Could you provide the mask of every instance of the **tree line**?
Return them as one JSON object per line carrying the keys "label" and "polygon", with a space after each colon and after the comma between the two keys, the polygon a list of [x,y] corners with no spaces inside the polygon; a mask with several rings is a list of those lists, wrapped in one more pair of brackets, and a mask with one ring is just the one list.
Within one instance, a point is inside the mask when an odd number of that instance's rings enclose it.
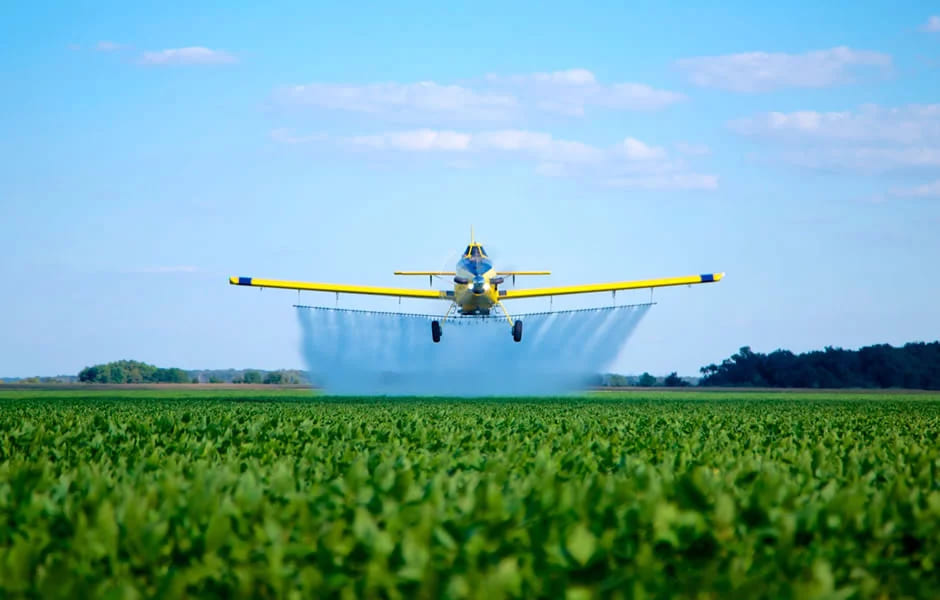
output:
{"label": "tree line", "polygon": [[786,350],[777,350],[768,354],[754,352],[747,345],[719,365],[711,364],[700,369],[703,376],[699,385],[709,386],[789,387],[796,388],[877,388],[940,389],[940,342],[915,342],[897,348],[886,344],[868,346],[855,350],[827,347],[823,350],[796,354]]}
{"label": "tree line", "polygon": [[191,380],[186,371],[178,368],[160,368],[146,363],[130,360],[120,360],[112,362],[86,367],[79,372],[78,376],[79,382],[100,383],[189,383]]}
{"label": "tree line", "polygon": [[696,383],[696,378],[688,377],[681,377],[674,371],[664,377],[657,377],[647,372],[645,372],[638,376],[634,375],[608,374],[601,375],[594,384],[605,387],[652,387],[656,386],[673,387],[685,387],[690,386]]}
{"label": "tree line", "polygon": [[265,371],[248,369],[244,370],[227,369],[223,370],[186,370],[178,368],[161,368],[154,365],[132,360],[121,360],[87,367],[78,372],[78,382],[115,384],[132,383],[228,383],[267,384],[292,384],[305,383],[307,379],[302,372],[294,370]]}

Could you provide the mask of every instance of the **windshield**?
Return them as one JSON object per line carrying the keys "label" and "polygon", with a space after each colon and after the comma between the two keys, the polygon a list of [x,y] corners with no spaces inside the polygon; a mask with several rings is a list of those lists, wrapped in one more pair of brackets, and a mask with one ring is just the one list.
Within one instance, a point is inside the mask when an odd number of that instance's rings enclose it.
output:
{"label": "windshield", "polygon": [[492,269],[492,263],[487,259],[481,257],[477,258],[465,258],[460,261],[459,267],[468,271],[473,275],[482,275]]}
{"label": "windshield", "polygon": [[487,256],[485,251],[481,245],[477,244],[473,244],[466,247],[464,254],[465,257],[476,258],[483,258]]}

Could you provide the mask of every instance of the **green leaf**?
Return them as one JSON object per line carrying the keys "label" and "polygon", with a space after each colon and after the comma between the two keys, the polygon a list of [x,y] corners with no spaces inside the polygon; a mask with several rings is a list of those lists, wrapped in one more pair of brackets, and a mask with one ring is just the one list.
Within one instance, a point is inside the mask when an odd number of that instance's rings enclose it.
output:
{"label": "green leaf", "polygon": [[215,552],[221,548],[225,543],[231,530],[229,516],[221,510],[216,510],[211,515],[206,532],[206,548],[207,552]]}
{"label": "green leaf", "polygon": [[569,532],[566,539],[566,548],[572,557],[581,565],[585,565],[591,558],[595,552],[596,544],[596,538],[586,526],[582,523],[577,523]]}

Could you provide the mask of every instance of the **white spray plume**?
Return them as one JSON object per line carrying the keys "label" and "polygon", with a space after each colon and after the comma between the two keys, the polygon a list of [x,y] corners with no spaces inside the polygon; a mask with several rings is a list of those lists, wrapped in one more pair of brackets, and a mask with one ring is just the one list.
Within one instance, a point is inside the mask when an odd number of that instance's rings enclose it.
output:
{"label": "white spray plume", "polygon": [[564,394],[584,389],[591,379],[611,365],[651,305],[645,304],[560,312],[523,315],[524,333],[521,343],[513,343],[509,325],[503,318],[457,318],[445,322],[440,344],[431,341],[430,316],[310,307],[296,307],[302,331],[301,350],[314,383],[323,387],[327,393],[342,395],[380,395],[507,396]]}

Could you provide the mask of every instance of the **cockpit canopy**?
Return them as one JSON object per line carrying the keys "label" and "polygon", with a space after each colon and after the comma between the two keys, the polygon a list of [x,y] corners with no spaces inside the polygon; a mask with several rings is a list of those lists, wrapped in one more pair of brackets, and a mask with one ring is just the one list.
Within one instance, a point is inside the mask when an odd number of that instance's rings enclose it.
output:
{"label": "cockpit canopy", "polygon": [[464,257],[471,258],[483,258],[487,257],[487,255],[481,244],[474,243],[466,247]]}

